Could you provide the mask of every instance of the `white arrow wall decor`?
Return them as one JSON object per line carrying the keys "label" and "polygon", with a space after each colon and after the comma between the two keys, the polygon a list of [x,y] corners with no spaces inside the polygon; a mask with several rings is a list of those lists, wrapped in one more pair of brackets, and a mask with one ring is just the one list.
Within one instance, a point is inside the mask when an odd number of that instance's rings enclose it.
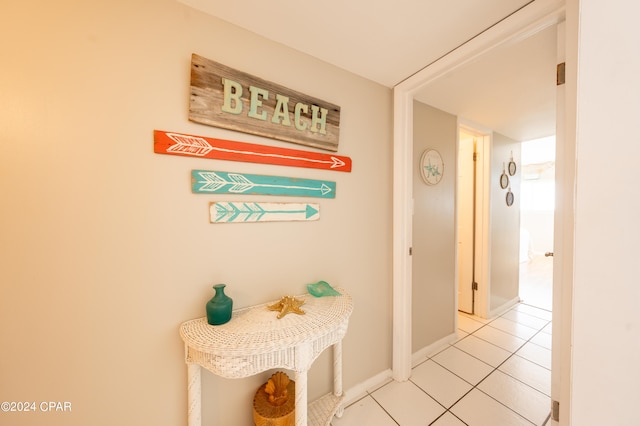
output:
{"label": "white arrow wall decor", "polygon": [[259,222],[290,221],[309,221],[318,220],[320,216],[319,209],[319,204],[307,203],[271,203],[249,202],[234,202],[222,201],[222,202],[210,202],[210,223],[236,223]]}

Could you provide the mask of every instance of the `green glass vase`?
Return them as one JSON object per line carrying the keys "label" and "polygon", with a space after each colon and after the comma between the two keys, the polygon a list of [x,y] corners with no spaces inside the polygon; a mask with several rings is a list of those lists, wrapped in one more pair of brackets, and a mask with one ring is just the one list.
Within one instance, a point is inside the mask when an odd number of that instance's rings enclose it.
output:
{"label": "green glass vase", "polygon": [[224,289],[227,285],[223,284],[217,284],[213,286],[215,291],[215,295],[206,305],[207,320],[210,325],[220,325],[228,322],[231,318],[232,314],[233,300],[225,294]]}

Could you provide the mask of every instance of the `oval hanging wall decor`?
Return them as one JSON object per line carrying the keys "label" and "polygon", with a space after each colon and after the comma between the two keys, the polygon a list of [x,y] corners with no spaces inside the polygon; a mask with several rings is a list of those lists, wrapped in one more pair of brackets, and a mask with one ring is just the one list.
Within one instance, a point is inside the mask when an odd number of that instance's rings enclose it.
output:
{"label": "oval hanging wall decor", "polygon": [[514,195],[510,187],[506,195],[506,203],[508,207],[512,206],[514,201]]}
{"label": "oval hanging wall decor", "polygon": [[509,183],[509,179],[508,174],[507,176],[504,166],[504,162],[503,165],[503,172],[500,177],[500,185],[502,189],[506,189],[508,187]]}
{"label": "oval hanging wall decor", "polygon": [[516,164],[513,159],[513,154],[511,151],[511,156],[510,161],[508,164],[508,172],[510,176],[514,176],[516,172],[517,168]]}

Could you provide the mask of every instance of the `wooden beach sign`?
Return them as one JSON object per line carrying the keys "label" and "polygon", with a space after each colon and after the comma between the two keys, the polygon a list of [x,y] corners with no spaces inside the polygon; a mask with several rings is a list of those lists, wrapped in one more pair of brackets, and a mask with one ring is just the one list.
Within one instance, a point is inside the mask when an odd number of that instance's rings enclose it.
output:
{"label": "wooden beach sign", "polygon": [[299,167],[321,169],[336,171],[351,172],[352,160],[348,157],[325,153],[307,151],[263,145],[225,140],[179,133],[154,130],[154,152],[158,153],[214,159]]}
{"label": "wooden beach sign", "polygon": [[340,123],[340,107],[330,103],[301,93],[226,66],[193,53],[191,67],[191,87],[189,120],[211,126],[223,128],[332,151],[338,151]]}
{"label": "wooden beach sign", "polygon": [[210,202],[210,223],[236,223],[259,222],[292,221],[311,221],[318,220],[320,216],[320,208],[319,204],[305,203],[276,203],[248,202],[246,201],[240,202],[219,201],[221,202]]}
{"label": "wooden beach sign", "polygon": [[273,195],[314,197],[323,198],[336,198],[336,183],[329,181],[249,174],[202,170],[192,170],[192,193],[211,193]]}

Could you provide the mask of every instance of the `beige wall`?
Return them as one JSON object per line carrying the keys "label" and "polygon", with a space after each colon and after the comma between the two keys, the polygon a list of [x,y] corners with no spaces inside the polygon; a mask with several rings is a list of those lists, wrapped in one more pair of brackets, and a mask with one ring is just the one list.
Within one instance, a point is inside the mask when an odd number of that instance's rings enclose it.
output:
{"label": "beige wall", "polygon": [[[521,180],[520,143],[494,131],[491,150],[491,173],[490,252],[490,312],[498,312],[518,297],[519,283],[520,215],[520,184]],[[513,156],[516,167],[516,172],[514,176],[509,176],[509,186],[506,190],[500,187],[500,177]],[[506,195],[509,188],[514,195],[514,201],[512,206],[506,206]]]}
{"label": "beige wall", "polygon": [[[412,290],[412,347],[414,353],[455,332],[455,296],[457,289],[455,281],[455,201],[456,167],[457,118],[452,115],[419,102],[414,102],[414,133],[413,156],[414,162],[413,185],[414,207],[413,223]],[[435,186],[426,185],[421,177],[419,163],[422,153],[429,148],[438,150],[444,161],[444,170],[442,180]]]}
{"label": "beige wall", "polygon": [[[412,349],[414,353],[450,335],[455,332],[456,293],[458,289],[456,281],[455,206],[457,134],[458,123],[455,116],[419,102],[414,102],[414,134],[413,155],[415,166],[413,177],[414,212],[413,216],[412,297]],[[516,141],[494,132],[491,150],[490,194],[489,279],[489,315],[495,314],[518,297],[519,271],[519,223],[520,169],[511,179],[511,189],[515,197],[515,203],[509,208],[505,203],[506,190],[500,189],[499,182],[503,161],[508,163],[512,153],[515,162],[520,165],[520,144]],[[421,179],[418,163],[423,152],[428,148],[437,149],[443,157],[445,166],[442,181],[436,186],[427,186]]]}
{"label": "beige wall", "polygon": [[[562,418],[570,411],[572,425],[635,424],[638,420],[638,394],[640,346],[640,315],[637,307],[640,294],[638,283],[638,243],[640,239],[638,186],[640,149],[640,139],[636,132],[629,132],[628,124],[637,122],[640,112],[640,85],[638,78],[640,59],[637,48],[640,32],[637,22],[640,5],[621,1],[601,2],[590,0],[569,0],[567,10],[568,47],[567,76],[569,112],[567,125],[569,138],[574,136],[576,156],[566,160],[576,164],[574,227],[575,231],[575,248],[572,267],[574,275],[569,323],[572,327],[572,334],[561,346],[570,357],[571,369],[563,372],[569,383],[569,398],[560,409]],[[558,196],[572,197],[571,191]],[[616,167],[608,165],[611,157]]]}
{"label": "beige wall", "polygon": [[[223,281],[238,308],[305,291],[304,284],[322,279],[348,289],[356,304],[344,346],[344,382],[347,389],[391,367],[391,229],[392,135],[390,90],[171,1],[12,1],[0,14],[0,118],[0,295],[0,401],[71,401],[72,413],[0,413],[0,423],[16,425],[186,425],[186,370],[178,327],[182,321],[204,315],[204,304],[213,295],[212,285]],[[352,174],[175,157],[153,154],[153,129],[160,129],[283,146],[299,147],[188,122],[190,54],[195,53],[341,106],[340,154],[354,159]],[[209,225],[207,204],[217,197],[190,194],[189,173],[192,167],[335,180],[337,184],[337,199],[321,201],[321,218],[318,222]],[[252,395],[269,374],[245,380],[224,380],[205,373],[203,387],[205,424],[242,425],[250,423]],[[309,373],[311,399],[330,391],[330,359],[324,354]]]}

